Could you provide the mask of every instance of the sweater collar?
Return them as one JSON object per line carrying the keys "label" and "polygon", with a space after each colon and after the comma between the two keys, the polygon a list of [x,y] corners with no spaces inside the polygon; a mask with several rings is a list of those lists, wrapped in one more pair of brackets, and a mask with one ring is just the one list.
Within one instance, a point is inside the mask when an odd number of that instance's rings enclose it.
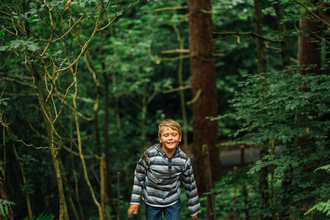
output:
{"label": "sweater collar", "polygon": [[[163,157],[167,157],[166,153],[164,152],[162,148],[162,144],[160,143],[159,142],[156,146],[156,147],[158,151]],[[176,149],[172,157],[170,158],[176,157],[179,153],[179,149],[177,146]]]}

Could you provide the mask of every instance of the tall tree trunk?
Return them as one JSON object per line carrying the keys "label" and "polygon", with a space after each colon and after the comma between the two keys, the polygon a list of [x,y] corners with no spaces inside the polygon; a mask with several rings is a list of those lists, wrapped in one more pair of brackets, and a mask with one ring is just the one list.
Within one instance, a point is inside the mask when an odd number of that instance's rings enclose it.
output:
{"label": "tall tree trunk", "polygon": [[74,112],[76,128],[77,133],[78,145],[79,156],[81,160],[81,164],[83,169],[83,172],[86,184],[87,184],[92,197],[94,203],[97,207],[99,214],[99,216],[100,220],[104,220],[103,219],[102,209],[100,204],[97,200],[92,186],[89,180],[89,179],[86,166],[85,159],[83,155],[82,148],[82,143],[81,139],[79,123],[78,116],[78,110],[77,106],[76,99],[78,93],[77,78],[77,73],[75,72],[73,72],[73,81],[76,82],[75,85],[75,90],[73,98]]}
{"label": "tall tree trunk", "polygon": [[278,26],[278,30],[281,36],[282,36],[281,47],[281,52],[283,69],[285,70],[289,65],[290,67],[290,49],[288,40],[288,36],[286,33],[286,26],[283,20],[284,20],[284,6],[277,0],[274,5],[275,11],[276,11],[276,15]]}
{"label": "tall tree trunk", "polygon": [[[303,75],[311,73],[318,74],[320,73],[321,61],[321,55],[320,46],[318,42],[313,42],[313,38],[317,37],[313,34],[321,35],[321,31],[320,29],[321,25],[319,21],[306,17],[306,13],[301,16],[299,23],[299,28],[302,30],[306,29],[307,33],[302,34],[299,36],[298,59],[298,63],[301,67],[298,71],[298,73]],[[315,65],[310,69],[305,69],[310,65]],[[318,1],[313,1],[314,4]]]}
{"label": "tall tree trunk", "polygon": [[[263,73],[267,71],[266,48],[265,42],[262,38],[257,38],[256,40],[257,52],[257,59],[258,73]],[[263,36],[263,32],[262,9],[262,0],[255,0],[254,3],[255,3],[254,20],[255,31],[259,36]],[[266,190],[268,189],[268,167],[265,167],[260,170],[259,175],[260,182],[259,184],[259,188],[261,191],[261,197],[265,206],[268,202],[268,195]],[[260,146],[260,159],[264,157],[268,152],[267,140],[264,145],[265,146]],[[259,88],[260,86],[259,92],[261,93],[267,89],[265,83],[265,81],[260,81],[259,84]]]}
{"label": "tall tree trunk", "polygon": [[[308,11],[302,14],[299,23],[299,28],[303,33],[299,36],[298,51],[298,63],[300,67],[297,72],[302,75],[311,74],[320,74],[321,62],[321,47],[320,43],[314,41],[318,38],[317,35],[321,37],[321,23],[310,15]],[[315,142],[316,140],[307,136],[303,136],[298,139],[297,145],[303,149],[309,148],[309,151],[305,153],[306,156],[313,152],[313,147],[315,147]],[[303,173],[307,173],[305,175],[312,173],[317,167],[308,167],[308,164],[303,164]],[[295,118],[300,121],[307,121],[309,120],[306,114],[304,115],[296,113]],[[311,92],[311,88],[304,85],[298,89],[301,92]],[[313,205],[314,199],[309,199],[304,201],[306,204],[304,208],[308,209],[308,204]],[[311,107],[312,110],[307,113],[311,116],[317,116],[317,112]],[[312,0],[310,1],[313,5],[318,4],[319,0]],[[302,189],[305,191],[311,191],[311,187],[306,187],[308,188]],[[310,100],[311,103],[314,100]]]}
{"label": "tall tree trunk", "polygon": [[28,213],[29,218],[31,218],[33,217],[31,203],[29,192],[27,189],[26,184],[26,180],[27,182],[26,176],[24,170],[24,164],[19,160],[19,156],[16,149],[14,142],[12,144],[14,153],[17,161],[18,161],[20,169],[21,169],[21,173],[23,181],[23,185],[25,186],[26,201],[27,205]]}
{"label": "tall tree trunk", "polygon": [[[266,45],[264,40],[261,38],[256,38],[257,54],[257,61],[258,73],[262,73],[267,71],[266,49]],[[258,35],[263,36],[263,30],[262,11],[262,0],[254,0],[255,5],[254,16],[254,21],[255,31]]]}
{"label": "tall tree trunk", "polygon": [[[288,39],[288,37],[286,33],[286,26],[284,22],[283,23],[284,15],[284,7],[285,6],[281,5],[281,2],[277,0],[274,5],[278,26],[278,30],[280,34],[281,36],[282,34],[281,43],[281,49],[282,63],[284,71],[285,74],[289,75],[293,72],[287,69],[290,65],[290,49]],[[284,173],[281,185],[282,194],[280,197],[280,207],[278,210],[280,219],[289,219],[290,215],[291,201],[289,201],[283,196],[286,194],[292,195],[292,190],[289,190],[292,183],[293,170],[290,168]]]}
{"label": "tall tree trunk", "polygon": [[193,96],[200,94],[196,101],[193,104],[193,115],[192,122],[194,131],[193,132],[193,149],[195,169],[195,173],[198,190],[201,197],[206,190],[203,166],[202,147],[204,144],[208,144],[210,155],[212,180],[217,181],[221,179],[220,150],[216,145],[218,140],[218,125],[217,121],[212,121],[205,118],[209,116],[217,116],[217,103],[216,78],[213,53],[214,52],[212,40],[212,27],[211,14],[203,12],[212,10],[210,0],[188,0],[188,8],[190,13],[189,20],[189,31],[190,43],[189,41],[191,56],[190,62],[192,81],[192,88]]}
{"label": "tall tree trunk", "polygon": [[[46,102],[44,90],[42,84],[42,78],[37,68],[33,63],[32,68],[35,86],[37,87],[38,96],[38,100],[41,108],[45,125],[47,132],[48,143],[51,150],[52,162],[55,170],[58,188],[59,198],[59,219],[63,219],[64,216],[68,216],[64,213],[66,209],[67,210],[65,202],[65,197],[62,180],[59,164],[59,157],[61,146],[61,140],[54,128],[53,120],[52,119],[52,115],[48,103]],[[55,145],[55,135],[58,140],[58,146]]]}
{"label": "tall tree trunk", "polygon": [[78,213],[76,209],[73,201],[70,194],[70,190],[71,188],[66,176],[64,167],[62,162],[60,159],[60,167],[62,175],[63,183],[66,189],[65,191],[66,199],[71,209],[71,212],[74,220],[79,220],[79,218]]}
{"label": "tall tree trunk", "polygon": [[[106,69],[105,62],[102,62],[102,69],[104,81],[104,89],[105,95],[104,99],[105,103],[104,110],[105,110],[104,127],[105,150],[105,175],[106,185],[105,183],[106,190],[105,188],[106,194],[106,199],[105,206],[108,207],[110,206],[110,203],[112,199],[111,183],[110,162],[110,146],[109,131],[108,127],[109,119],[109,110],[108,112],[109,104],[109,78],[106,72]],[[106,219],[110,219],[111,217],[107,210],[105,210]],[[102,50],[102,54],[104,54],[104,50]]]}
{"label": "tall tree trunk", "polygon": [[[2,164],[0,160],[0,199],[8,201],[8,198],[6,190],[5,179],[5,173]],[[5,220],[5,219],[9,220],[13,220],[13,212],[11,208],[12,207],[8,207],[8,212],[6,216],[0,216],[0,220]],[[4,204],[3,207],[0,208],[3,210],[5,210]],[[5,127],[3,127],[4,132],[5,131]]]}
{"label": "tall tree trunk", "polygon": [[98,153],[98,155],[100,159],[100,205],[102,210],[101,213],[103,219],[105,215],[106,216],[111,216],[109,215],[104,213],[108,212],[108,208],[107,207],[105,211],[105,183],[104,185],[105,178],[104,174],[105,176],[104,168],[107,164],[104,164],[104,158],[102,154],[101,137],[99,128],[98,115],[98,111],[100,104],[101,90],[99,77],[97,69],[95,67],[88,51],[86,51],[86,55],[90,66],[91,68],[91,72],[93,73],[93,77],[96,85],[97,94],[97,98],[93,109],[94,113],[94,125],[96,142]]}

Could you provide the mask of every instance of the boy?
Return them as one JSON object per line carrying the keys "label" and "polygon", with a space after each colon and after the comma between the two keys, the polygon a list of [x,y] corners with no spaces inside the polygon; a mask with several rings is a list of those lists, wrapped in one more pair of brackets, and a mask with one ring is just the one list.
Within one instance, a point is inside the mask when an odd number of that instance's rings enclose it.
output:
{"label": "boy", "polygon": [[137,214],[139,206],[141,192],[143,189],[143,199],[146,203],[146,220],[161,220],[163,212],[166,220],[180,220],[181,210],[180,192],[181,178],[188,200],[188,208],[192,219],[197,220],[197,215],[200,211],[200,205],[192,167],[189,158],[181,149],[177,147],[182,138],[181,127],[176,121],[169,119],[161,122],[158,128],[158,135],[160,143],[154,145],[147,149],[139,161],[136,168],[135,173],[133,189],[130,205],[127,216],[132,217],[132,213]]}

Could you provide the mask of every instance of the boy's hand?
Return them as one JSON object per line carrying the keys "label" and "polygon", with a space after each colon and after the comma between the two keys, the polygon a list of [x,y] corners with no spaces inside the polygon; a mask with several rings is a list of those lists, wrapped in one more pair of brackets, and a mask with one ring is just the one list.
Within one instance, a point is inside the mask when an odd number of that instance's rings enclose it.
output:
{"label": "boy's hand", "polygon": [[133,212],[133,214],[137,214],[138,213],[139,205],[133,204],[131,204],[127,212],[129,218],[130,218],[134,217],[132,215]]}
{"label": "boy's hand", "polygon": [[196,214],[195,216],[191,216],[191,219],[193,220],[197,220],[198,219]]}

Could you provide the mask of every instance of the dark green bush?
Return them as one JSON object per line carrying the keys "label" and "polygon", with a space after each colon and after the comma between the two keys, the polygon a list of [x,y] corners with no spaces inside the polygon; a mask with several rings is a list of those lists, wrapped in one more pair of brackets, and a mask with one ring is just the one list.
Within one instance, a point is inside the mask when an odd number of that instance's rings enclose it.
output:
{"label": "dark green bush", "polygon": [[[213,191],[222,193],[229,188],[236,186],[241,189],[244,184],[248,189],[247,208],[242,202],[242,194],[238,194],[236,198],[238,202],[234,208],[232,203],[226,204],[220,199],[220,205],[229,212],[238,211],[243,214],[243,209],[249,209],[249,219],[288,219],[294,217],[304,218],[310,215],[314,219],[328,219],[330,191],[330,177],[327,172],[329,168],[329,158],[330,154],[329,147],[330,110],[329,106],[330,96],[329,90],[330,86],[330,77],[326,75],[301,75],[297,74],[287,75],[280,73],[264,73],[256,75],[250,75],[239,85],[245,87],[242,93],[238,94],[232,103],[236,109],[236,113],[212,118],[219,120],[225,117],[232,117],[241,121],[242,127],[233,134],[235,140],[232,144],[241,144],[257,146],[267,153],[246,172],[242,168],[238,174],[231,174],[215,185]],[[259,177],[261,169],[266,169],[268,173],[268,189],[264,191],[268,199],[267,205],[262,201],[259,187],[260,181]]]}

